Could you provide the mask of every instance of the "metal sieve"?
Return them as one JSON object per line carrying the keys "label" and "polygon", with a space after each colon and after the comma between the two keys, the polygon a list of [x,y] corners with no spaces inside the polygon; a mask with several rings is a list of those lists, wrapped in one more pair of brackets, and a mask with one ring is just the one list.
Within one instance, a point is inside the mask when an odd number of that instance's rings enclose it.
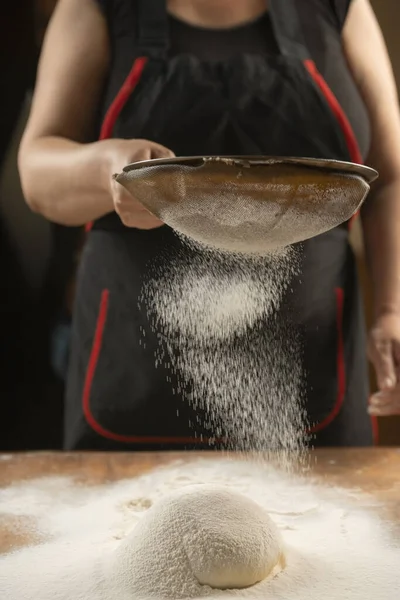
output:
{"label": "metal sieve", "polygon": [[368,167],[340,161],[315,159],[246,156],[219,157],[211,156],[149,160],[128,165],[114,178],[152,213],[179,233],[197,242],[225,251],[249,254],[265,254],[281,247],[308,239],[323,233],[347,221],[357,212],[368,193],[371,182],[377,178],[377,172]]}

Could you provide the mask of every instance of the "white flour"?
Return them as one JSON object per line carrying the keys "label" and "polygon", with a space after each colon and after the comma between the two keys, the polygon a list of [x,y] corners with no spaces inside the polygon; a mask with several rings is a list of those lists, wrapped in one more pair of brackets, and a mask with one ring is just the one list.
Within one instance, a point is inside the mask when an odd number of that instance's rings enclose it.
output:
{"label": "white flour", "polygon": [[[374,513],[376,507],[368,497],[341,490],[309,484],[298,478],[290,477],[247,463],[224,461],[209,463],[205,460],[161,469],[133,480],[92,488],[75,486],[70,479],[55,478],[23,483],[4,490],[1,496],[1,510],[4,516],[34,517],[37,529],[47,540],[39,545],[17,551],[0,559],[0,597],[9,600],[140,600],[140,596],[125,595],[122,591],[126,574],[112,577],[110,566],[120,543],[136,525],[154,502],[170,492],[187,485],[202,483],[222,485],[248,496],[265,508],[281,532],[286,550],[287,566],[276,577],[245,590],[217,591],[201,585],[194,592],[199,597],[229,597],[270,600],[397,600],[400,587],[400,539],[387,523],[380,521]],[[169,570],[162,570],[165,559],[157,545],[152,545],[155,566],[160,565],[161,571],[149,573],[143,563],[143,576],[155,581],[170,576]],[[174,578],[169,578],[170,597],[174,597]]]}
{"label": "white flour", "polygon": [[173,600],[180,598],[196,597],[211,589],[240,589],[247,588],[281,571],[283,552],[279,531],[264,509],[247,497],[223,486],[201,484],[184,487],[163,498],[150,508],[133,530],[120,545],[110,563],[108,572],[114,580],[121,582],[121,592],[127,596],[169,598]]}
{"label": "white flour", "polygon": [[198,424],[191,424],[195,428],[204,425],[217,437],[227,439],[227,447],[239,450],[279,450],[289,466],[289,458],[302,453],[305,442],[306,420],[302,402],[303,381],[301,344],[295,328],[279,311],[283,297],[298,270],[298,249],[288,248],[267,257],[257,258],[221,253],[189,243],[185,252],[162,260],[161,266],[156,265],[149,280],[145,283],[140,306],[150,317],[154,331],[158,332],[160,345],[155,364],[163,364],[177,379],[177,391],[198,409]]}

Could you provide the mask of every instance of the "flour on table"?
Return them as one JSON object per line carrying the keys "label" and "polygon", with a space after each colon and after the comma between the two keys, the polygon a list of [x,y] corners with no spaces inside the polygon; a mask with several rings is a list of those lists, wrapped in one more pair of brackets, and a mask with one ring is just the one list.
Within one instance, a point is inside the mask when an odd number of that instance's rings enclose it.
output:
{"label": "flour on table", "polygon": [[[13,600],[131,600],[132,594],[122,593],[125,574],[113,573],[111,566],[124,542],[153,505],[168,494],[192,485],[206,484],[220,486],[245,496],[258,504],[268,513],[280,532],[284,544],[286,567],[275,576],[246,589],[236,590],[218,590],[199,585],[195,590],[188,585],[187,598],[205,597],[214,598],[229,597],[270,600],[316,600],[341,598],[345,600],[398,600],[400,552],[400,545],[388,523],[381,521],[374,513],[373,502],[366,496],[356,497],[345,490],[327,488],[309,483],[298,477],[288,477],[271,469],[239,461],[221,460],[215,463],[204,460],[160,469],[134,479],[97,487],[83,487],[66,478],[49,478],[26,482],[4,489],[1,493],[1,511],[4,516],[33,517],[43,543],[0,557],[0,598]],[[165,564],[158,545],[150,544],[156,568]],[[152,579],[168,578],[168,571],[152,573]],[[168,583],[171,599],[175,594],[173,577]],[[136,595],[134,600],[145,600]]]}

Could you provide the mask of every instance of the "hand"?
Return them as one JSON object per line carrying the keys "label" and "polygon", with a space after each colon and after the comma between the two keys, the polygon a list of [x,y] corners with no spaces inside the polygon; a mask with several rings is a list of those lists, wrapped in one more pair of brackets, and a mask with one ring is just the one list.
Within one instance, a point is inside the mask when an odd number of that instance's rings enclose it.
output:
{"label": "hand", "polygon": [[151,213],[121,185],[114,180],[113,175],[122,171],[123,167],[134,162],[159,158],[170,158],[174,157],[174,153],[165,147],[150,141],[144,140],[108,140],[101,142],[106,160],[107,181],[112,195],[114,207],[121,220],[125,226],[146,230],[153,229],[161,226],[165,224]]}
{"label": "hand", "polygon": [[388,313],[378,318],[371,331],[369,338],[368,351],[369,357],[375,368],[379,391],[370,398],[369,414],[376,416],[400,415],[400,314],[392,313]]}

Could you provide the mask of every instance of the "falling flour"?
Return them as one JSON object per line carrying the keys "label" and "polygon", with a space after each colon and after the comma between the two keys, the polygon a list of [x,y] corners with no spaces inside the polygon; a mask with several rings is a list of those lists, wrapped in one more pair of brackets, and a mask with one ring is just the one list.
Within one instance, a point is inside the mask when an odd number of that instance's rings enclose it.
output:
{"label": "falling flour", "polygon": [[159,345],[155,359],[157,365],[162,365],[172,374],[171,383],[175,381],[176,391],[197,409],[199,430],[204,426],[218,438],[226,440],[228,448],[238,450],[263,450],[280,451],[283,464],[289,465],[294,457],[299,458],[305,446],[307,423],[303,403],[304,377],[302,369],[302,348],[298,333],[288,317],[281,312],[283,297],[289,292],[294,277],[299,271],[299,248],[286,248],[264,257],[245,256],[223,253],[182,240],[184,251],[174,250],[154,265],[150,276],[144,285],[139,307],[148,314],[153,332],[158,335]]}
{"label": "falling flour", "polygon": [[[36,544],[0,557],[0,597],[9,600],[144,600],[148,598],[229,598],[275,600],[367,600],[397,600],[400,587],[400,539],[389,523],[378,518],[374,500],[354,491],[326,487],[297,476],[290,477],[272,469],[243,461],[204,459],[187,464],[177,463],[131,480],[95,487],[84,487],[66,478],[50,478],[24,482],[2,490],[0,507],[3,520],[29,522],[41,538]],[[239,494],[256,503],[269,514],[282,539],[286,564],[274,575],[247,589],[218,590],[194,580],[192,570],[174,562],[174,553],[178,555],[185,546],[184,536],[189,534],[187,513],[173,521],[166,499],[189,492],[191,486],[205,484],[234,495]],[[166,528],[174,526],[175,545],[172,554],[166,555],[163,551],[168,540],[160,534],[159,540],[150,511],[164,507],[167,513],[161,523]],[[197,547],[191,547],[192,558],[212,555],[209,539],[194,523],[189,535],[196,537]],[[134,574],[126,567],[134,550],[128,543],[135,535],[135,529],[152,535],[139,537],[137,543],[144,553],[135,557]],[[213,521],[216,528],[226,522],[220,514]],[[140,579],[140,586],[131,588],[128,583]],[[159,589],[166,591],[163,595],[156,595]],[[152,560],[145,560],[150,552]]]}

